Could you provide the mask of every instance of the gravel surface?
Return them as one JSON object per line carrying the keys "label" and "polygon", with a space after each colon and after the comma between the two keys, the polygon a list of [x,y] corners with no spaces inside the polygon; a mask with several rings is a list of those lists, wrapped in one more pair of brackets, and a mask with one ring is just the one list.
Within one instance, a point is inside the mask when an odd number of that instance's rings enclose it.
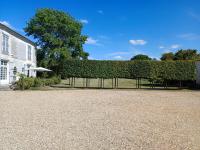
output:
{"label": "gravel surface", "polygon": [[14,92],[10,91],[0,92],[0,150],[46,150],[44,149],[53,150],[121,150],[142,149],[153,150],[157,149],[168,150],[181,150],[185,149],[200,150],[200,92],[180,91],[170,91],[116,90],[63,90],[61,91],[36,91]]}

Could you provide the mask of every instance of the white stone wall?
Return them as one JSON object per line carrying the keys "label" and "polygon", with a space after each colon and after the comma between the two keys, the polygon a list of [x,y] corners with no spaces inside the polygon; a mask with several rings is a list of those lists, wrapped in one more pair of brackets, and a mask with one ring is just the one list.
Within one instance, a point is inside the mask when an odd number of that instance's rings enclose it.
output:
{"label": "white stone wall", "polygon": [[36,63],[36,59],[35,52],[36,54],[35,48],[34,46],[30,44],[25,42],[22,40],[17,38],[5,31],[2,31],[0,28],[0,51],[1,49],[0,54],[2,51],[2,33],[4,33],[8,35],[9,37],[9,56],[10,56],[17,59],[25,61],[27,61],[27,53],[28,45],[30,45],[32,49],[32,59],[31,63]]}
{"label": "white stone wall", "polygon": [[[7,32],[0,29],[0,59],[6,60],[8,61],[9,69],[9,83],[11,83],[12,82],[14,77],[13,72],[14,67],[16,67],[18,73],[23,73],[27,75],[28,71],[28,66],[35,67],[36,67],[36,51],[34,46],[28,43],[27,43],[20,39],[12,35]],[[2,54],[2,42],[3,38],[2,37],[2,33],[7,34],[9,37],[9,55],[6,55]],[[28,45],[31,46],[32,52],[31,61],[28,60]],[[36,73],[33,71],[30,71],[30,76],[36,77]],[[24,72],[21,71],[24,70]],[[22,69],[23,68],[25,69]]]}
{"label": "white stone wall", "polygon": [[200,86],[200,61],[198,61],[197,63],[196,61],[197,73],[197,84],[199,84]]}

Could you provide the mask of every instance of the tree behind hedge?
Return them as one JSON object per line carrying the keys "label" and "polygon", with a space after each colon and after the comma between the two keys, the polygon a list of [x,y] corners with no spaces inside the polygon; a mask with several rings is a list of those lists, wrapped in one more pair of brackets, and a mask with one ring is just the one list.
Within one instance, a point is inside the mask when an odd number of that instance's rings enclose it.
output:
{"label": "tree behind hedge", "polygon": [[147,55],[139,54],[134,56],[130,59],[133,60],[152,60],[152,58],[151,58]]}
{"label": "tree behind hedge", "polygon": [[167,53],[162,54],[162,57],[160,59],[163,61],[170,60],[174,60],[174,54],[171,52]]}
{"label": "tree behind hedge", "polygon": [[200,60],[200,55],[196,49],[185,49],[187,50],[180,49],[182,50],[178,50],[175,54],[171,52],[162,54],[161,60],[166,61],[173,60],[177,60],[175,61],[180,60]]}
{"label": "tree behind hedge", "polygon": [[180,50],[175,53],[174,60],[195,60],[200,59],[200,54],[197,53],[197,50],[193,49],[181,50],[183,49]]}

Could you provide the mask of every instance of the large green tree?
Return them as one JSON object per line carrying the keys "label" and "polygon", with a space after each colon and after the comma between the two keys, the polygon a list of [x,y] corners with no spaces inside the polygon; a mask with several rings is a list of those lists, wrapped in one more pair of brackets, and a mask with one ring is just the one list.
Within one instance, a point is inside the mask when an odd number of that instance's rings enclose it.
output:
{"label": "large green tree", "polygon": [[137,54],[139,55],[135,55],[135,56],[130,59],[132,60],[151,60],[153,59],[149,57],[149,56],[141,54]]}
{"label": "large green tree", "polygon": [[174,60],[174,54],[171,52],[167,53],[162,54],[161,60],[166,61],[170,60]]}
{"label": "large green tree", "polygon": [[183,49],[180,50],[175,53],[174,60],[195,60],[200,59],[200,55],[198,54],[197,50],[193,49],[181,50]]}
{"label": "large green tree", "polygon": [[196,49],[185,49],[187,50],[180,49],[182,50],[178,50],[175,54],[171,52],[170,53],[166,53],[162,54],[161,60],[200,60],[200,55]]}
{"label": "large green tree", "polygon": [[52,69],[58,74],[61,68],[62,68],[63,62],[67,59],[86,59],[89,55],[88,53],[84,52],[83,47],[83,45],[87,39],[87,37],[83,35],[82,34],[81,32],[83,27],[81,23],[68,14],[64,12],[52,9],[48,9],[47,8],[43,9],[38,10],[33,18],[31,18],[27,25],[24,29],[27,35],[29,36],[33,36],[34,39],[36,39],[37,46],[39,47],[37,51],[37,56],[38,64],[39,66],[48,67]]}

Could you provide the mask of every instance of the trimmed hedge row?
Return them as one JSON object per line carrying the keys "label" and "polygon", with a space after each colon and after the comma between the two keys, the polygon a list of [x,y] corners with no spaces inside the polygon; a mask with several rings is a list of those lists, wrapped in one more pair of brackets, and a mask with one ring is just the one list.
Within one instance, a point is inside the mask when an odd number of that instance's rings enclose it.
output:
{"label": "trimmed hedge row", "polygon": [[150,78],[157,79],[155,78],[160,78],[164,80],[173,80],[186,81],[190,80],[192,81],[196,80],[197,75],[196,74],[196,66],[194,61],[157,61],[152,63],[152,73]]}
{"label": "trimmed hedge row", "polygon": [[196,80],[196,69],[195,62],[193,61],[108,61],[86,60],[68,60],[64,63],[62,71],[63,70],[61,74],[62,78],[76,77],[79,78],[103,78],[107,79],[116,78],[126,78],[128,79],[141,78],[157,80],[157,79],[168,80],[180,80],[184,81],[189,80]]}
{"label": "trimmed hedge row", "polygon": [[74,60],[68,60],[64,63],[64,67],[61,75],[63,78],[70,77],[89,78],[112,78],[119,77],[126,78],[130,78],[129,65],[130,64],[126,62],[112,61],[92,61],[86,60],[88,61]]}

